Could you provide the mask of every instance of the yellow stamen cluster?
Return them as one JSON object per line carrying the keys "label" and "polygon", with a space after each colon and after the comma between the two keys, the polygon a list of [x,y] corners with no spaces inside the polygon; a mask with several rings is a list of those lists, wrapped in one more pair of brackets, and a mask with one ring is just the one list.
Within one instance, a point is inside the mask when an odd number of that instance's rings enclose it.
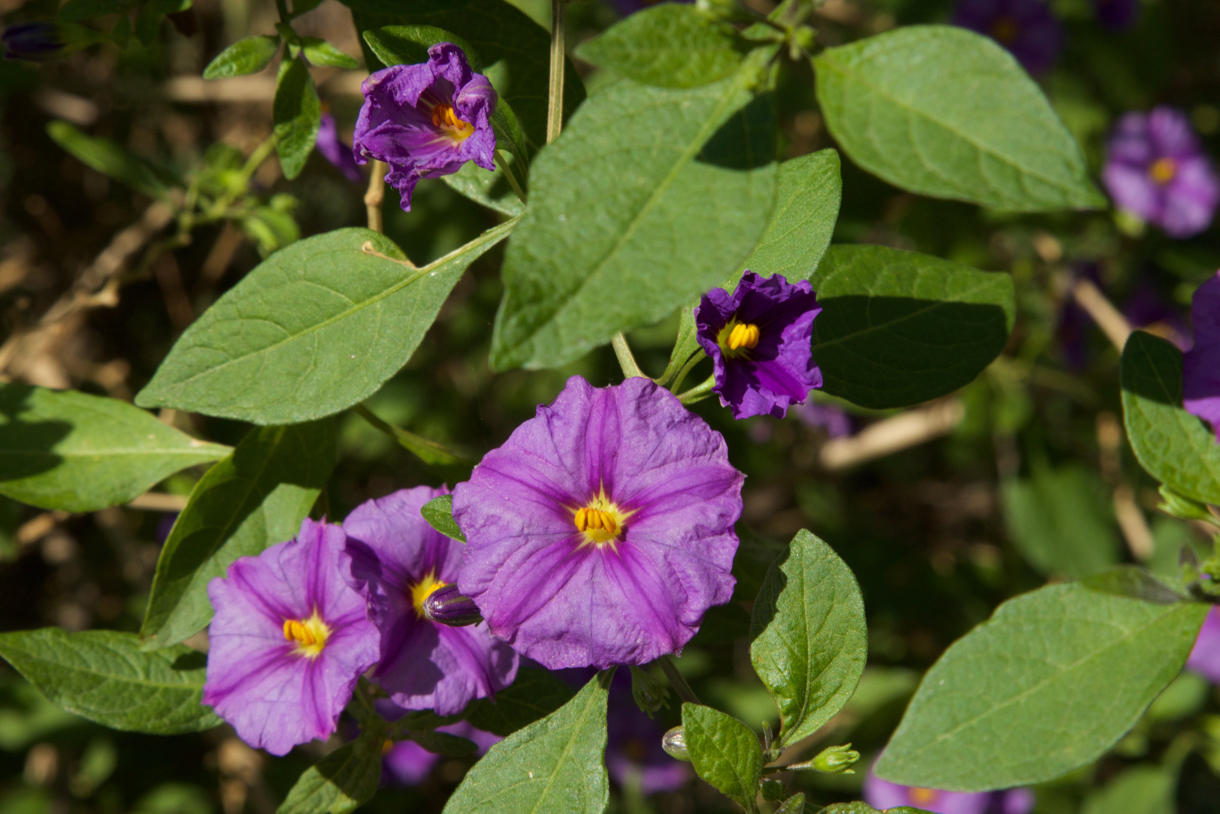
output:
{"label": "yellow stamen cluster", "polygon": [[603,487],[597,496],[591,499],[585,507],[574,510],[574,522],[576,529],[584,534],[586,544],[613,546],[623,531],[624,522],[631,513],[622,511],[609,499]]}
{"label": "yellow stamen cluster", "polygon": [[915,787],[910,790],[909,795],[911,802],[916,805],[925,806],[935,802],[939,796],[939,792],[932,789],[921,787]]}
{"label": "yellow stamen cluster", "polygon": [[437,579],[434,572],[430,572],[410,588],[412,603],[419,618],[425,618],[423,607],[424,603],[432,593],[448,584]]}
{"label": "yellow stamen cluster", "polygon": [[761,337],[761,330],[758,325],[750,323],[740,323],[734,316],[719,332],[717,336],[717,342],[723,352],[728,358],[749,357],[749,351],[757,346]]}
{"label": "yellow stamen cluster", "polygon": [[292,620],[285,620],[283,624],[283,634],[286,641],[296,643],[296,653],[313,659],[322,651],[331,632],[329,628],[321,618],[316,608],[308,619]]}
{"label": "yellow stamen cluster", "polygon": [[613,513],[602,509],[587,507],[577,510],[575,517],[575,524],[578,530],[584,532],[590,531],[597,532],[602,532],[610,538],[618,534],[618,523]]}
{"label": "yellow stamen cluster", "polygon": [[432,123],[436,127],[451,131],[450,135],[456,143],[460,143],[474,133],[474,127],[471,123],[458,119],[452,105],[441,103],[433,107],[431,115]]}
{"label": "yellow stamen cluster", "polygon": [[1159,185],[1163,185],[1167,184],[1175,178],[1178,170],[1177,162],[1173,158],[1163,157],[1153,163],[1150,167],[1148,173],[1152,180]]}
{"label": "yellow stamen cluster", "polygon": [[992,37],[997,41],[1003,44],[1008,44],[1014,42],[1020,33],[1020,26],[1013,18],[1003,17],[994,22],[991,28]]}

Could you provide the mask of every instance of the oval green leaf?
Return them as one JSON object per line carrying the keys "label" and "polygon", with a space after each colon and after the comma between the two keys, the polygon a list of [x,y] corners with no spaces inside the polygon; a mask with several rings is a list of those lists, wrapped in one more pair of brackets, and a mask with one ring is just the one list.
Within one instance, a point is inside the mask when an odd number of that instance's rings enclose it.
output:
{"label": "oval green leaf", "polygon": [[272,109],[277,152],[285,178],[293,179],[302,171],[314,147],[320,124],[321,104],[313,81],[304,62],[300,59],[290,58],[281,62]]}
{"label": "oval green leaf", "polygon": [[367,734],[338,748],[302,774],[278,809],[276,814],[345,814],[371,799],[380,784],[384,736],[381,732],[375,737]]}
{"label": "oval green leaf", "polygon": [[685,702],[682,706],[682,722],[691,762],[700,778],[740,805],[750,814],[757,812],[755,800],[758,793],[764,761],[761,745],[755,733],[740,720],[712,708]]}
{"label": "oval green leaf", "polygon": [[203,78],[211,80],[247,75],[263,70],[279,51],[280,37],[272,35],[258,35],[244,38],[231,45],[214,58],[203,71]]}
{"label": "oval green leaf", "polygon": [[91,168],[151,197],[163,197],[167,192],[167,188],[147,162],[109,139],[87,136],[70,123],[63,121],[52,121],[47,126],[47,132],[58,145]]}

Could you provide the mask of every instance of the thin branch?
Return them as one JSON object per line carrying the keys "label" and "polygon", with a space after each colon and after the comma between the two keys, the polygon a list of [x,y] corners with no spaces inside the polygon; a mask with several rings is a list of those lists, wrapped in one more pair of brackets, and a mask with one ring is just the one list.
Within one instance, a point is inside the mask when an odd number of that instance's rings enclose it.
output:
{"label": "thin branch", "polygon": [[552,23],[548,101],[547,144],[553,142],[560,134],[562,128],[565,57],[565,44],[566,10],[565,0],[552,0]]}
{"label": "thin branch", "polygon": [[499,164],[499,166],[513,191],[523,203],[526,202],[526,195],[516,176],[516,170],[508,163],[505,153],[501,150],[497,149],[496,154]]}
{"label": "thin branch", "polygon": [[384,177],[389,167],[382,161],[374,160],[371,165],[371,173],[368,188],[364,197],[367,213],[368,228],[379,233],[384,232],[383,225],[382,205],[384,198]]}
{"label": "thin branch", "polygon": [[612,344],[620,365],[626,378],[637,377],[644,377],[622,332],[616,332],[612,338]]}
{"label": "thin branch", "polygon": [[1126,341],[1133,329],[1129,322],[1091,281],[1083,279],[1077,281],[1072,289],[1073,298],[1080,307],[1085,310],[1112,343],[1121,353]]}
{"label": "thin branch", "polygon": [[947,434],[960,424],[965,415],[965,407],[959,398],[949,398],[878,421],[854,436],[828,440],[820,451],[820,462],[828,470],[840,470],[914,446]]}
{"label": "thin branch", "polygon": [[670,655],[662,655],[658,661],[666,676],[683,702],[701,704],[693,690],[679,672]]}

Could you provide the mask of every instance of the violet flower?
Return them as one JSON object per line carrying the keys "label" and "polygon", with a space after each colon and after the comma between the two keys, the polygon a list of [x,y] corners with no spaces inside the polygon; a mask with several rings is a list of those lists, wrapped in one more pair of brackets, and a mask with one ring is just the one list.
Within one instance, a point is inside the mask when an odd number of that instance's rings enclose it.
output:
{"label": "violet flower", "polygon": [[1144,280],[1135,289],[1127,299],[1123,307],[1123,314],[1134,328],[1138,328],[1168,340],[1184,352],[1189,350],[1192,343],[1190,329],[1180,310],[1167,301],[1159,294],[1155,285],[1150,280]]}
{"label": "violet flower", "polygon": [[1139,18],[1142,4],[1141,0],[1093,0],[1094,9],[1097,20],[1102,26],[1112,31],[1121,31],[1132,27]]}
{"label": "violet flower", "polygon": [[1220,197],[1220,182],[1198,142],[1185,115],[1169,107],[1160,106],[1148,113],[1130,112],[1120,118],[1109,141],[1109,154],[1102,174],[1103,182],[1117,206],[1157,225],[1174,238],[1186,238],[1205,230],[1211,222]]}
{"label": "violet flower", "polygon": [[[442,756],[428,751],[415,741],[403,740],[392,744],[383,754],[382,785],[393,784],[407,786],[419,785],[428,775]],[[480,756],[486,753],[491,746],[504,738],[476,728],[466,721],[460,721],[454,724],[438,727],[436,731],[451,734],[471,740],[477,745],[476,755]],[[396,720],[408,711],[388,701],[377,701],[376,710],[388,721]]]}
{"label": "violet flower", "polygon": [[797,418],[806,425],[812,428],[824,430],[829,438],[840,438],[850,436],[852,432],[852,425],[850,416],[841,408],[831,404],[820,404],[808,397],[805,401],[795,407],[793,411]]}
{"label": "violet flower", "polygon": [[1027,814],[1034,808],[1035,798],[1029,789],[1021,788],[1002,791],[973,793],[944,791],[919,787],[910,787],[890,782],[877,777],[870,769],[863,788],[864,801],[874,808],[882,810],[907,806],[938,814]]}
{"label": "violet flower", "polygon": [[669,393],[646,378],[630,378],[618,386],[596,388],[574,375],[551,406],[539,406],[536,417],[518,427],[505,444],[485,456],[468,481],[454,488],[453,515],[467,539],[458,590],[475,601],[493,634],[549,669],[645,663],[678,651],[695,634],[708,607],[729,602],[735,581],[729,570],[739,542],[732,526],[743,510],[740,492],[744,476],[729,464],[725,440]]}
{"label": "violet flower", "polygon": [[342,527],[348,536],[347,551],[352,560],[351,575],[368,600],[370,616],[380,632],[380,663],[372,676],[403,709],[433,709],[442,716],[460,713],[472,699],[494,696],[495,692],[511,684],[518,668],[518,655],[507,645],[492,638],[485,623],[469,627],[451,627],[425,619],[421,606],[433,591],[456,580],[461,564],[463,545],[433,529],[419,513],[423,504],[449,491],[421,486],[362,503],[345,520]]}
{"label": "violet flower", "polygon": [[608,702],[606,765],[610,777],[621,786],[634,786],[645,796],[663,792],[675,791],[686,785],[693,776],[690,764],[679,761],[666,754],[661,744],[666,730],[660,721],[649,717],[634,701],[631,691],[631,674],[626,670],[620,670],[615,676],[610,690]]}
{"label": "violet flower", "polygon": [[1209,612],[1186,664],[1186,668],[1200,674],[1213,684],[1220,684],[1220,608],[1214,606]]}
{"label": "violet flower", "polygon": [[320,120],[319,129],[316,142],[316,147],[326,160],[342,173],[348,180],[354,183],[360,183],[364,182],[364,177],[354,156],[352,149],[340,140],[335,119],[330,113],[322,113]]}
{"label": "violet flower", "polygon": [[208,596],[216,612],[210,628],[210,649],[202,701],[233,726],[242,741],[276,755],[284,755],[295,745],[327,737],[335,731],[339,715],[349,701],[358,678],[378,660],[378,630],[368,619],[367,603],[343,578],[351,563],[344,551],[345,535],[339,526],[304,520],[296,539],[275,545],[254,557],[242,557],[230,565],[227,578],[214,578],[208,585]]}
{"label": "violet flower", "polygon": [[439,43],[430,47],[427,63],[391,66],[370,75],[361,86],[366,99],[355,127],[353,150],[357,163],[364,164],[371,158],[389,163],[390,171],[384,179],[400,193],[402,210],[409,211],[412,193],[420,177],[434,178],[456,173],[468,160],[487,170],[494,170],[496,138],[489,121],[499,98],[485,75],[473,73],[462,50],[451,43]]}
{"label": "violet flower", "polygon": [[992,38],[1012,54],[1028,72],[1035,74],[1044,72],[1054,65],[1062,50],[1065,38],[1062,28],[1045,0],[959,0],[954,12],[952,23]]}
{"label": "violet flower", "polygon": [[1191,312],[1194,332],[1194,345],[1183,357],[1183,386],[1184,406],[1186,410],[1210,423],[1220,444],[1220,271],[1196,290],[1193,296]]}
{"label": "violet flower", "polygon": [[730,407],[736,420],[766,413],[782,419],[791,404],[805,401],[811,390],[822,386],[822,375],[812,358],[811,344],[814,319],[821,311],[810,283],[803,280],[791,285],[781,274],[766,278],[746,270],[732,295],[723,289],[713,289],[704,296],[694,314],[699,344],[713,360],[716,392],[723,406]]}

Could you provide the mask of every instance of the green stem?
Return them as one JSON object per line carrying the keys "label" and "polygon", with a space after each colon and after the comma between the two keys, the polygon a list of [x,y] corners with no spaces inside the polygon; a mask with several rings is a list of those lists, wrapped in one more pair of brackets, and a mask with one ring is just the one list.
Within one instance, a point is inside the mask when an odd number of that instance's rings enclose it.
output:
{"label": "green stem", "polygon": [[564,74],[565,64],[565,44],[566,10],[565,0],[552,0],[552,23],[548,101],[547,144],[553,142],[560,134],[562,127]]}
{"label": "green stem", "polygon": [[666,676],[683,702],[701,704],[693,690],[679,672],[670,655],[663,655],[658,661]]}
{"label": "green stem", "polygon": [[698,401],[705,397],[711,392],[715,385],[715,377],[712,376],[697,386],[685,392],[678,395],[678,399],[684,404],[690,404]]}
{"label": "green stem", "polygon": [[622,332],[616,332],[612,338],[612,345],[624,374],[625,378],[638,377],[644,377]]}
{"label": "green stem", "polygon": [[505,153],[501,150],[497,149],[496,154],[501,169],[510,186],[522,202],[526,202],[526,194],[520,184],[516,177],[515,170],[506,159]]}

